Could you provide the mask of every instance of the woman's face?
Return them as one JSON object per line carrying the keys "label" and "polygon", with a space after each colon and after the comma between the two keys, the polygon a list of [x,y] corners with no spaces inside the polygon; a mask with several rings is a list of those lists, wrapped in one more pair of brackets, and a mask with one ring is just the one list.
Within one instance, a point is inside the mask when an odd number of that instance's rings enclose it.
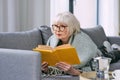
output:
{"label": "woman's face", "polygon": [[57,38],[63,41],[68,41],[69,37],[70,37],[70,33],[68,29],[68,27],[65,23],[57,22],[58,23],[54,23],[52,26],[53,32],[56,36]]}

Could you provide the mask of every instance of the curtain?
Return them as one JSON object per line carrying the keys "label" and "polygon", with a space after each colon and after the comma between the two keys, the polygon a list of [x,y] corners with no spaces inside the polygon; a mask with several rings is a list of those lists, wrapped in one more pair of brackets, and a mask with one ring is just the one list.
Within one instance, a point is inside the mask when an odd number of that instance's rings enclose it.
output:
{"label": "curtain", "polygon": [[51,4],[50,13],[51,13],[50,18],[50,23],[52,26],[52,22],[55,17],[57,14],[65,11],[69,11],[69,0],[49,0],[51,1],[50,6]]}
{"label": "curtain", "polygon": [[99,0],[99,24],[103,26],[104,29],[107,36],[119,36],[119,17],[120,19],[119,14],[120,16],[119,11],[119,0]]}
{"label": "curtain", "polygon": [[[45,17],[45,16],[49,16],[50,11],[49,13],[45,8],[49,8],[48,9],[50,8],[49,5],[44,5],[46,4],[46,0],[0,0],[0,32],[9,32],[22,31],[31,29],[35,27],[37,27],[41,25],[48,24],[48,26],[50,21],[49,18]],[[46,13],[46,10],[48,14],[44,14]]]}
{"label": "curtain", "polygon": [[88,28],[96,26],[97,22],[97,0],[74,0],[74,13],[76,17],[77,17],[80,22],[81,27],[83,28],[87,28],[90,27]]}

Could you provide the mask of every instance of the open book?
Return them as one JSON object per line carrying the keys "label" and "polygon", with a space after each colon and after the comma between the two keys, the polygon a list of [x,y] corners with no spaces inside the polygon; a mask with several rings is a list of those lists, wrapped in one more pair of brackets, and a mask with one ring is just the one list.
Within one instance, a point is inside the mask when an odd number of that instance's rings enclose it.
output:
{"label": "open book", "polygon": [[53,48],[49,46],[43,45],[37,45],[39,46],[32,50],[40,52],[42,55],[42,62],[46,61],[47,62],[48,62],[50,66],[54,66],[56,63],[61,62],[65,62],[72,65],[76,64],[80,64],[80,61],[77,54],[76,49],[69,44],[64,44],[66,45],[62,45],[55,47],[57,48]]}

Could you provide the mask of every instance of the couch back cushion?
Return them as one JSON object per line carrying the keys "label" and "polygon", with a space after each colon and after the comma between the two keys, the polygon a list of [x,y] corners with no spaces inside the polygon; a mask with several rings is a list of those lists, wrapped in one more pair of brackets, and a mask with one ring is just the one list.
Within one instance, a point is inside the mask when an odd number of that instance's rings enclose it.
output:
{"label": "couch back cushion", "polygon": [[107,38],[103,29],[101,25],[99,25],[97,26],[92,28],[80,29],[87,34],[88,34],[98,47],[102,46],[104,41],[107,41]]}
{"label": "couch back cushion", "polygon": [[52,34],[51,29],[50,27],[46,25],[43,25],[39,27],[40,32],[41,30],[42,40],[43,42],[41,43],[46,44],[48,39]]}
{"label": "couch back cushion", "polygon": [[35,29],[27,31],[19,32],[1,32],[0,35],[0,48],[5,48],[14,49],[18,49],[31,50],[37,46],[39,45],[37,44],[42,44],[41,32],[40,32],[38,28],[35,28]]}

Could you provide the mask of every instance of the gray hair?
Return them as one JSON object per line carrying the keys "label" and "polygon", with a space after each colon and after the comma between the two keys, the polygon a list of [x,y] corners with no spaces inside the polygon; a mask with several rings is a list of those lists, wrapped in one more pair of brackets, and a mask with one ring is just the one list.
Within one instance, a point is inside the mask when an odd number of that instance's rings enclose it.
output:
{"label": "gray hair", "polygon": [[68,27],[68,29],[70,33],[71,36],[71,34],[75,34],[79,32],[80,32],[80,24],[76,17],[71,13],[69,12],[62,12],[64,13],[59,13],[53,21],[53,23],[60,22],[65,23]]}

